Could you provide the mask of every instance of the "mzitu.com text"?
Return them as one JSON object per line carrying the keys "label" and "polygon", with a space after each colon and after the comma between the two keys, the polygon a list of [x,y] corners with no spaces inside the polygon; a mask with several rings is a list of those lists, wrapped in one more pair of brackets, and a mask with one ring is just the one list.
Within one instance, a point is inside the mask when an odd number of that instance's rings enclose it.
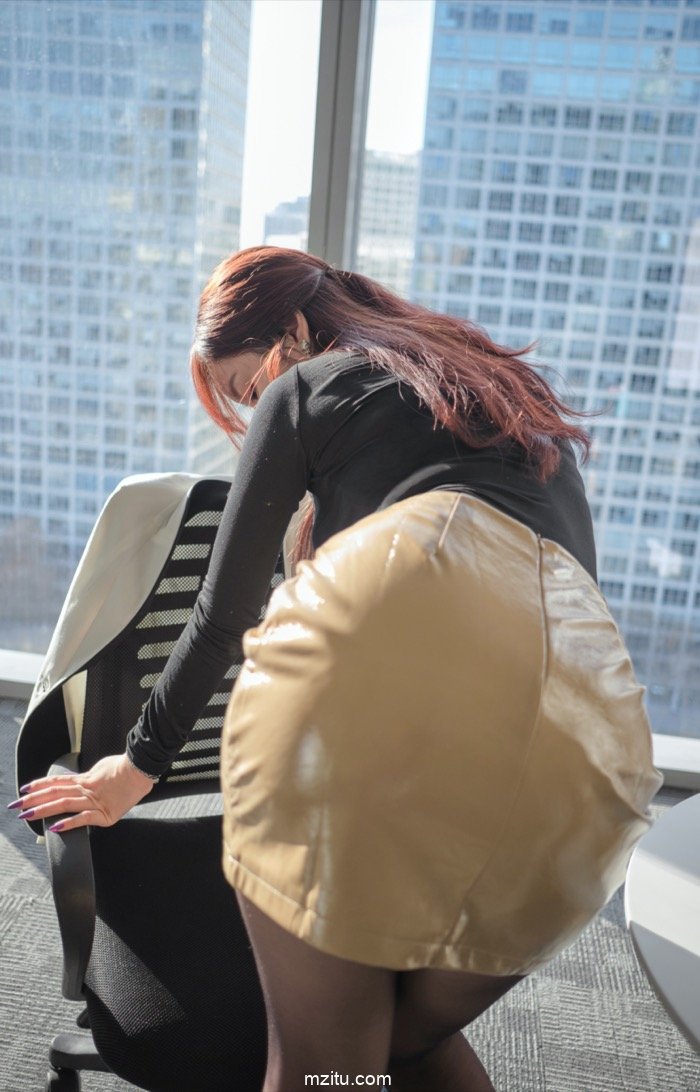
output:
{"label": "mzitu.com text", "polygon": [[307,1074],[304,1078],[304,1086],[311,1087],[348,1086],[353,1087],[374,1087],[379,1090],[391,1088],[391,1077],[385,1074],[373,1075],[357,1075],[353,1077],[334,1071],[322,1074]]}

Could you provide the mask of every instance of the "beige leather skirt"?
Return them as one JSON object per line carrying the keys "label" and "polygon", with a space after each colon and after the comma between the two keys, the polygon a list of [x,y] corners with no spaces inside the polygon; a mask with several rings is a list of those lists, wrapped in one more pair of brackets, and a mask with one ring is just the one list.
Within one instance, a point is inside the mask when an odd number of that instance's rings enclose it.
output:
{"label": "beige leather skirt", "polygon": [[227,713],[222,761],[225,820],[224,870],[230,883],[280,925],[319,949],[350,960],[401,970],[431,967],[494,974],[522,974],[537,968],[570,943],[621,883],[631,849],[649,825],[648,805],[661,780],[652,763],[649,727],[635,676],[621,636],[595,583],[568,552],[476,498],[438,490],[402,501],[333,537],[272,598],[264,624],[245,635],[246,660]]}

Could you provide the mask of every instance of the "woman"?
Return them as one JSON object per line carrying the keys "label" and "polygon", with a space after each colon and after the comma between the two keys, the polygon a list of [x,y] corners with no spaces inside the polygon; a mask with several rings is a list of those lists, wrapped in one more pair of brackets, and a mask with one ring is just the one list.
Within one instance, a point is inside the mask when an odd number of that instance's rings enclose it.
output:
{"label": "woman", "polygon": [[[128,743],[126,754],[105,759],[85,774],[26,785],[23,816],[36,818],[75,812],[57,828],[111,824],[146,793],[176,754],[201,710],[243,645],[246,659],[227,714],[221,763],[225,802],[224,869],[241,902],[265,989],[270,1032],[266,1091],[303,1089],[305,1074],[391,1074],[393,1089],[487,1090],[494,1087],[460,1030],[521,979],[570,943],[621,882],[632,845],[648,826],[648,803],[659,785],[641,695],[621,639],[597,588],[591,520],[570,442],[586,448],[587,438],[546,382],[515,351],[496,346],[477,326],[406,303],[363,276],[335,270],[311,255],[269,247],[246,250],[221,263],[202,294],[191,361],[195,385],[208,414],[235,438],[245,430],[235,405],[256,406],[196,610]],[[255,628],[287,525],[307,490],[314,498],[312,541],[317,553],[274,593],[264,623]]]}

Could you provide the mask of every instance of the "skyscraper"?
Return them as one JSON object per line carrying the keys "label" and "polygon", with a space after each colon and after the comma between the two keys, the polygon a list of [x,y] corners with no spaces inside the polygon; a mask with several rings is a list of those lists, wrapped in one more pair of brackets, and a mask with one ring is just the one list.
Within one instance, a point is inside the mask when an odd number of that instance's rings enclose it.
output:
{"label": "skyscraper", "polygon": [[698,324],[700,297],[700,4],[695,0],[533,0],[481,3],[471,0],[437,0],[412,293],[421,303],[477,321],[496,339],[517,347],[541,339],[535,357],[557,369],[557,384],[575,407],[601,411],[591,422],[593,456],[585,474],[596,527],[602,588],[626,635],[640,675],[647,685],[655,730],[700,736],[700,548],[700,342]]}
{"label": "skyscraper", "polygon": [[105,497],[126,473],[168,470],[231,471],[231,450],[196,406],[187,368],[196,298],[205,275],[238,244],[251,0],[3,0],[0,10],[0,537],[3,554],[1,645],[41,648],[72,569]]}
{"label": "skyscraper", "polygon": [[385,284],[402,296],[409,294],[414,253],[418,187],[418,155],[382,152],[367,149],[364,156],[362,184],[362,195],[357,250],[357,267],[365,274]]}
{"label": "skyscraper", "polygon": [[270,245],[305,250],[307,245],[309,209],[310,200],[308,195],[298,197],[293,200],[281,202],[271,211],[266,214],[264,226],[264,243]]}

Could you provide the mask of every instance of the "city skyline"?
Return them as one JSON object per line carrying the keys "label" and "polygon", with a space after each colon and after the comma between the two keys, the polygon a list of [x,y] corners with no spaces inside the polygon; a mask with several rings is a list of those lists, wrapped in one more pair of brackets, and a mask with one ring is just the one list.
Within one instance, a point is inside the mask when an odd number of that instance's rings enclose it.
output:
{"label": "city skyline", "polygon": [[250,0],[175,0],[167,5],[101,0],[46,2],[8,0],[0,9],[2,29],[10,43],[9,55],[0,66],[0,96],[3,106],[0,188],[3,209],[0,267],[0,513],[3,547],[3,645],[41,648],[98,511],[106,497],[125,475],[158,471],[232,472],[233,446],[211,426],[198,404],[186,371],[196,303],[204,281],[218,261],[238,245],[240,216],[250,11]]}
{"label": "city skyline", "polygon": [[700,641],[700,573],[697,544],[700,521],[700,378],[698,228],[700,221],[700,9],[693,1],[662,5],[612,0],[470,4],[462,0],[438,0],[436,7],[412,294],[420,303],[478,322],[496,340],[517,348],[539,340],[535,358],[555,369],[555,383],[573,408],[599,412],[589,423],[594,451],[584,474],[596,528],[600,584],[625,635],[641,676],[649,688],[649,703],[656,730],[700,735],[700,689],[696,680]]}
{"label": "city skyline", "polygon": [[[392,0],[379,6],[356,267],[426,305],[477,322],[499,341],[515,346],[538,342],[536,359],[550,368],[565,398],[577,409],[592,410],[593,456],[584,473],[596,527],[602,585],[647,686],[657,729],[700,735],[700,690],[692,677],[700,648],[700,344],[697,317],[700,301],[700,5],[694,0],[658,4],[648,0],[522,0],[517,4],[437,0],[432,44],[423,42],[427,109],[417,198],[405,153],[370,147],[396,100],[387,91],[387,33],[401,8]],[[0,511],[17,522],[14,569],[6,566],[5,581],[24,610],[21,588],[34,570],[69,572],[104,495],[127,472],[152,469],[230,470],[234,453],[195,405],[185,366],[197,294],[217,261],[237,245],[245,174],[243,135],[250,89],[247,79],[249,0],[175,0],[165,8],[113,0],[11,1],[0,8],[0,27],[12,42],[10,63],[0,61],[0,90],[16,111],[0,127],[0,187],[16,212],[5,219],[0,266]],[[313,114],[300,117],[298,176],[308,184],[275,204],[307,200]],[[51,564],[40,568],[35,523],[38,519],[50,541]],[[405,133],[424,124],[418,93],[402,126]],[[56,589],[36,581],[35,597],[48,602]],[[308,101],[315,84],[306,69],[300,94]],[[147,373],[158,353],[158,381]]]}

